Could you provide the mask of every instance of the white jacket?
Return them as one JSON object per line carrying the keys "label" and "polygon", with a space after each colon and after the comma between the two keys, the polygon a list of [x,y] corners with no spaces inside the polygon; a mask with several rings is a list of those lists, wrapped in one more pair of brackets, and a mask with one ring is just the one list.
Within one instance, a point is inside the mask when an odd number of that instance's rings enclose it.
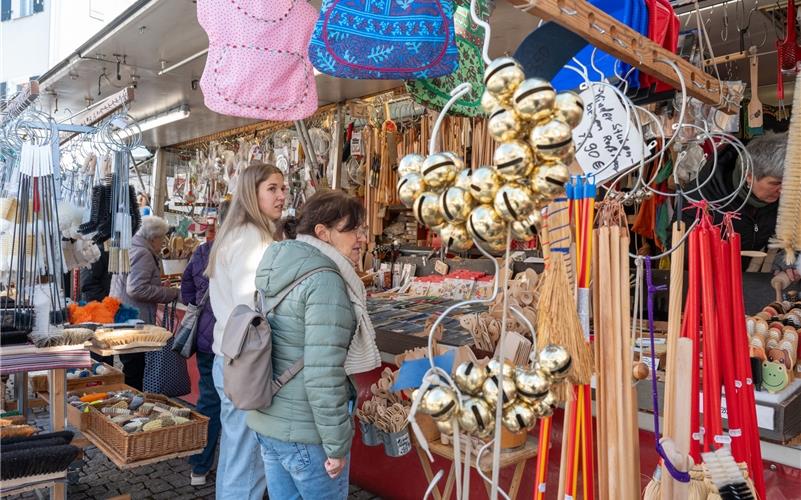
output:
{"label": "white jacket", "polygon": [[217,356],[222,356],[221,346],[225,327],[230,315],[235,307],[240,304],[244,304],[254,307],[254,294],[256,290],[255,282],[256,272],[264,252],[272,241],[271,239],[263,241],[259,229],[251,224],[246,224],[233,233],[227,241],[215,241],[215,246],[220,245],[216,258],[214,274],[209,283],[209,297],[216,321],[214,329],[212,350]]}

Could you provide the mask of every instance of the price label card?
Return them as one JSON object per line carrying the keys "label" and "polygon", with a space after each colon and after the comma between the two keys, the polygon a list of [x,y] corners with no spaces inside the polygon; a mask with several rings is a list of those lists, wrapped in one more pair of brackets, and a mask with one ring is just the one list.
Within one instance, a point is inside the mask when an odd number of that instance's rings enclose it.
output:
{"label": "price label card", "polygon": [[444,262],[440,260],[437,260],[434,265],[434,269],[438,274],[445,275],[447,274],[449,270],[449,266]]}
{"label": "price label card", "polygon": [[352,135],[350,144],[351,146],[351,156],[360,156],[363,154],[362,147],[362,136],[361,132],[354,132]]}
{"label": "price label card", "polygon": [[[596,183],[601,183],[638,164],[643,156],[643,138],[630,119],[628,112],[616,93],[610,87],[600,84],[596,84],[579,93],[585,104],[584,119],[573,131],[573,137],[577,147],[583,145],[576,153],[576,159],[585,174],[594,174]],[[626,134],[626,123],[631,123]]]}

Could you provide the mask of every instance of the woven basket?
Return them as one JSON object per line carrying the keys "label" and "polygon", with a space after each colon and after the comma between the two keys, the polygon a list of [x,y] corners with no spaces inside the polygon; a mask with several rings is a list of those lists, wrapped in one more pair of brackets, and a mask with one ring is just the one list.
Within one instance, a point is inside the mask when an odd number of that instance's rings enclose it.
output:
{"label": "woven basket", "polygon": [[[124,384],[124,374],[119,370],[105,363],[101,363],[110,371],[103,375],[96,375],[80,378],[68,378],[66,382],[67,386],[67,391],[71,392],[79,389],[98,386],[102,386],[114,384]],[[47,374],[42,374],[31,377],[30,381],[33,392],[49,392],[49,379]]]}
{"label": "woven basket", "polygon": [[[90,407],[90,411],[83,414],[83,432],[92,438],[102,441],[106,449],[112,450],[118,455],[120,460],[126,464],[163,456],[170,454],[202,449],[206,446],[207,438],[208,418],[195,411],[190,411],[190,422],[145,432],[129,433],[125,431],[94,407]],[[185,407],[164,396],[145,392],[145,400],[149,402],[160,402],[174,406]]]}

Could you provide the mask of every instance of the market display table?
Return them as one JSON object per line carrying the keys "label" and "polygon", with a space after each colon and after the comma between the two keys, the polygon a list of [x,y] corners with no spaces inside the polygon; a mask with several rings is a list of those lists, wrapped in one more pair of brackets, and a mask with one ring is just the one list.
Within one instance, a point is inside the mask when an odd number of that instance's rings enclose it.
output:
{"label": "market display table", "polygon": [[[500,469],[515,466],[508,492],[509,498],[516,499],[519,491],[525,468],[526,462],[536,456],[538,447],[537,439],[529,435],[524,445],[514,449],[502,450],[500,458]],[[443,493],[440,497],[439,487],[434,486],[433,495],[436,500],[445,499],[450,499],[455,481],[455,468],[453,463],[454,451],[452,444],[444,444],[439,440],[428,443],[431,453],[451,461],[451,462]],[[434,477],[428,457],[419,445],[415,444],[418,456],[427,479],[430,484]],[[492,469],[492,448],[485,452],[480,461],[481,470],[486,476],[491,477]],[[470,466],[477,469],[475,457],[477,450],[473,450]],[[491,483],[483,481],[489,497],[491,491]],[[464,451],[462,451],[462,464],[465,463]]]}
{"label": "market display table", "polygon": [[[64,430],[66,417],[66,369],[91,366],[91,359],[85,345],[79,345],[38,348],[32,345],[7,346],[0,349],[0,374],[22,373],[22,377],[18,382],[18,408],[24,416],[27,397],[27,371],[49,370],[49,386],[48,403],[50,419],[50,429],[54,432]],[[0,490],[5,494],[18,493],[37,488],[49,487],[51,500],[61,500],[66,498],[65,472],[25,477],[0,483]]]}

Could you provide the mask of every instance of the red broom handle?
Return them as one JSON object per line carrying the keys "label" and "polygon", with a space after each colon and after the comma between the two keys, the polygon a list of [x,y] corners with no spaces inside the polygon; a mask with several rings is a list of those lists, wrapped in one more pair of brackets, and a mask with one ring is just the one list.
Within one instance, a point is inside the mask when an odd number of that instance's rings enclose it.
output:
{"label": "red broom handle", "polygon": [[732,299],[734,311],[733,318],[741,318],[734,322],[734,346],[737,353],[738,369],[743,386],[744,397],[741,402],[743,410],[744,424],[744,433],[748,441],[750,450],[749,473],[754,483],[758,498],[763,499],[767,498],[764,477],[764,472],[756,413],[756,408],[753,383],[751,373],[749,348],[747,343],[748,339],[744,320],[745,314],[742,280],[741,251],[741,241],[739,233],[731,233],[730,238],[731,243],[730,248],[731,256],[730,265],[732,280]]}
{"label": "red broom handle", "polygon": [[697,437],[700,430],[699,403],[699,368],[700,348],[699,335],[700,313],[699,309],[700,295],[699,289],[700,271],[700,263],[699,259],[700,253],[699,230],[694,228],[689,235],[689,254],[688,259],[689,267],[688,290],[685,308],[685,317],[682,326],[682,336],[690,338],[693,344],[692,369],[692,383],[691,390],[693,395],[691,399],[691,430],[693,434],[691,442],[691,455],[696,463],[700,463],[700,443]]}
{"label": "red broom handle", "polygon": [[[733,328],[731,297],[731,285],[730,278],[726,272],[717,272],[715,276],[716,284],[716,295],[719,348],[718,352],[722,363],[721,375],[726,394],[728,427],[731,440],[732,455],[737,463],[745,460],[746,456],[743,444],[739,397],[735,384],[736,375],[735,370],[732,334]],[[714,260],[721,269],[729,269],[730,251],[728,241],[718,239],[712,242]]]}
{"label": "red broom handle", "polygon": [[582,444],[583,448],[582,452],[583,480],[583,491],[585,500],[593,500],[595,496],[594,478],[595,472],[594,453],[595,455],[592,411],[591,396],[591,389],[590,385],[584,385],[579,388],[584,391],[584,397],[583,428],[584,434]]}
{"label": "red broom handle", "polygon": [[540,427],[538,447],[535,489],[534,500],[544,500],[547,486],[547,474],[549,454],[549,446],[551,435],[551,431],[552,417],[540,419]]}
{"label": "red broom handle", "polygon": [[703,380],[705,405],[703,409],[705,428],[705,449],[712,452],[717,448],[714,438],[722,434],[720,399],[721,393],[721,384],[719,355],[717,351],[720,347],[717,338],[718,329],[714,296],[714,286],[713,265],[711,248],[712,232],[716,229],[709,227],[702,227],[700,231],[701,265],[701,280],[703,335]]}

